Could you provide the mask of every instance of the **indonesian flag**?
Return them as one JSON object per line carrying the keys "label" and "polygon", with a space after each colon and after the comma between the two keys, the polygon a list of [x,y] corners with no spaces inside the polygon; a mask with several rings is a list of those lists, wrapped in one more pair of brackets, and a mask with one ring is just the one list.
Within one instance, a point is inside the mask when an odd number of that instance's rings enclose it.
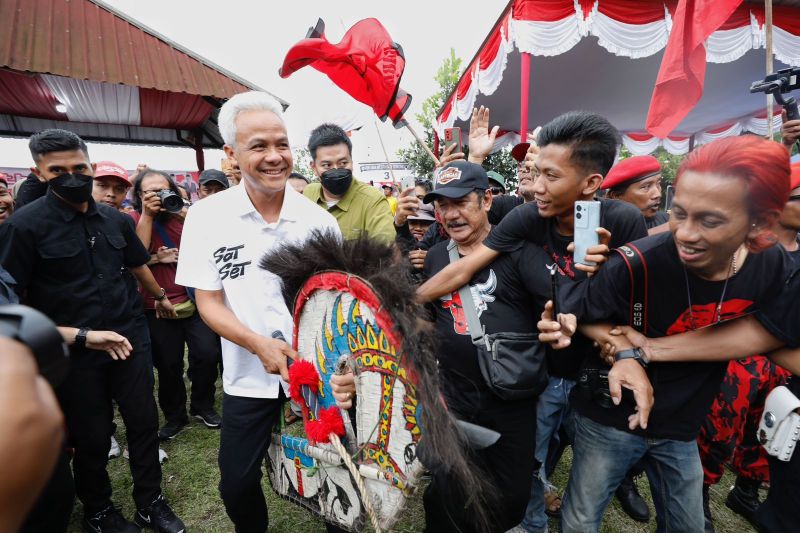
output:
{"label": "indonesian flag", "polygon": [[666,138],[688,114],[702,96],[706,66],[706,52],[704,44],[708,37],[728,19],[743,0],[679,0],[673,19],[672,29],[664,54],[650,104],[646,125],[647,131],[660,138]]}
{"label": "indonesian flag", "polygon": [[324,35],[324,23],[320,18],[316,26],[310,29],[306,37],[289,50],[279,71],[281,77],[286,78],[302,67],[309,65],[325,74],[338,86],[358,101],[370,106],[381,120],[391,119],[396,128],[406,125],[402,116],[410,104],[412,98],[399,87],[405,64],[402,48],[392,40],[388,33],[378,20],[371,18],[362,20],[349,29],[338,44],[331,44]]}

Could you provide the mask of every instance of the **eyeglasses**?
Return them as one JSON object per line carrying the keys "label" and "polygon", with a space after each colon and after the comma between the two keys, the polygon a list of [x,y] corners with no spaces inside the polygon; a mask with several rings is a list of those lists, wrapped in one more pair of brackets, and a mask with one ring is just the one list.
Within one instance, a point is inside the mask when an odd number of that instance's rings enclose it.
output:
{"label": "eyeglasses", "polygon": [[498,187],[492,187],[489,189],[493,195],[497,195],[502,193],[504,192],[502,188]]}

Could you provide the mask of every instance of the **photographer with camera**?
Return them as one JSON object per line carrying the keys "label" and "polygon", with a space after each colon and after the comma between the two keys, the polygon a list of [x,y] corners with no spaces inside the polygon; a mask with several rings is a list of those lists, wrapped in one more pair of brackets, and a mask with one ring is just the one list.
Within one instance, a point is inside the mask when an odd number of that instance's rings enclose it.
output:
{"label": "photographer with camera", "polygon": [[[42,312],[59,326],[72,328],[71,367],[65,381],[57,390],[74,450],[75,489],[84,506],[83,528],[87,531],[134,531],[137,527],[126,520],[111,501],[111,484],[106,470],[112,425],[112,400],[116,400],[127,431],[137,521],[175,532],[185,528],[162,497],[157,434],[158,421],[154,398],[149,334],[141,305],[124,277],[123,268],[127,268],[156,300],[157,315],[167,317],[175,315],[174,308],[146,265],[149,255],[137,237],[128,218],[113,207],[96,203],[92,197],[94,165],[90,162],[86,145],[76,134],[52,128],[33,135],[29,143],[37,174],[49,184],[47,194],[20,209],[0,228],[0,263],[16,281],[15,290],[22,302]],[[88,344],[90,331],[113,331],[129,340],[132,350],[124,360],[114,358]]]}
{"label": "photographer with camera", "polygon": [[187,288],[175,283],[175,279],[184,224],[183,202],[177,185],[167,173],[148,168],[140,172],[134,184],[134,212],[129,213],[136,223],[136,233],[151,255],[149,264],[154,276],[176,307],[177,317],[169,320],[158,319],[154,299],[143,292],[144,305],[150,331],[154,364],[159,376],[158,400],[166,421],[159,431],[159,439],[166,440],[174,438],[188,423],[186,408],[187,393],[184,381],[184,346],[188,343],[189,373],[191,381],[190,414],[200,420],[210,429],[220,428],[221,418],[214,409],[214,398],[218,364],[221,360],[220,338],[202,320]]}

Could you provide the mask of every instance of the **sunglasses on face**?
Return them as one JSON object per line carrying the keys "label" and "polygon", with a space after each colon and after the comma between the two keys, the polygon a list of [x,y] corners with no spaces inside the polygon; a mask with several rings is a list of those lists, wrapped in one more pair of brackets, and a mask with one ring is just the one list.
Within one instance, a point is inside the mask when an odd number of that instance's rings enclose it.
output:
{"label": "sunglasses on face", "polygon": [[502,193],[503,191],[504,190],[499,187],[492,187],[489,189],[493,195],[497,195]]}

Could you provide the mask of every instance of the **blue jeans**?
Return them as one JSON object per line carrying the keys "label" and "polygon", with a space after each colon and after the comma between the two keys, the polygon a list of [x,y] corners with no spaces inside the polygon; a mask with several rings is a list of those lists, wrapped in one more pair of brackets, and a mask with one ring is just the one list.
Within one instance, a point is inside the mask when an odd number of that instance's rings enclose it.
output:
{"label": "blue jeans", "polygon": [[576,432],[573,447],[573,464],[562,508],[562,533],[598,531],[605,510],[614,492],[630,468],[643,458],[656,510],[657,532],[678,532],[685,533],[704,532],[704,518],[702,504],[702,491],[703,473],[696,442],[646,438],[594,422],[575,413]]}
{"label": "blue jeans", "polygon": [[521,527],[528,533],[539,533],[547,530],[548,521],[544,505],[544,487],[547,482],[544,464],[547,458],[549,445],[553,437],[557,437],[559,428],[569,415],[569,395],[576,381],[554,377],[550,377],[546,388],[539,397],[537,404],[537,421],[536,444],[534,456],[539,468],[534,472],[529,501]]}

